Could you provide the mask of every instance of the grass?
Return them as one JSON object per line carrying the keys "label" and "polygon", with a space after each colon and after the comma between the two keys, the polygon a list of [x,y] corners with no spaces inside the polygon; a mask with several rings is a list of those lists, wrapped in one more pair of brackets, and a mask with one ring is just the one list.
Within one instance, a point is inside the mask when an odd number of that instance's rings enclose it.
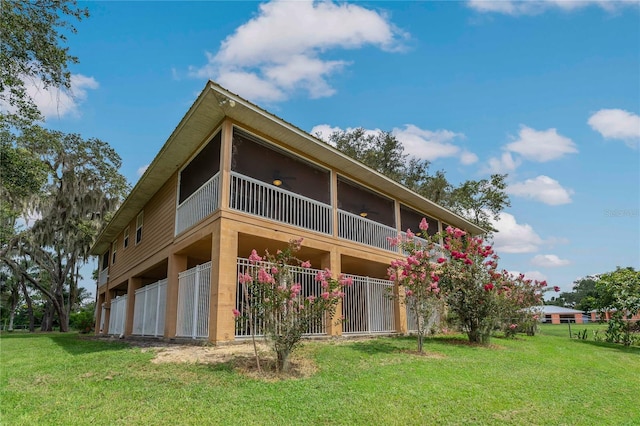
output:
{"label": "grass", "polygon": [[543,326],[541,334],[535,337],[520,336],[516,339],[494,339],[491,347],[469,346],[461,336],[429,338],[425,345],[430,356],[419,356],[412,352],[416,347],[415,338],[405,337],[343,342],[306,342],[300,352],[316,361],[319,371],[310,378],[273,381],[252,379],[240,374],[229,364],[151,364],[153,354],[124,344],[82,339],[74,334],[5,334],[0,336],[0,425],[81,425],[296,424],[332,425],[409,424],[508,424],[523,425],[640,424],[640,349],[594,342],[591,333],[587,341],[568,338],[567,324],[556,326]]}

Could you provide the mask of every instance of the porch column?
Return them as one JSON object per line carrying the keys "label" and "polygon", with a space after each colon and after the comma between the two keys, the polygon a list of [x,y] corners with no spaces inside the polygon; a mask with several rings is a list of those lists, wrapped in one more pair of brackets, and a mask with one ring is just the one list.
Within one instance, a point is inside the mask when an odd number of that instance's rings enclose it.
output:
{"label": "porch column", "polygon": [[229,210],[230,190],[231,178],[230,174],[231,170],[233,131],[233,124],[227,120],[222,125],[221,149],[220,166],[220,210]]}
{"label": "porch column", "polygon": [[583,324],[583,319],[582,314],[575,314],[574,316],[576,325],[577,324]]}
{"label": "porch column", "polygon": [[[106,293],[100,293],[98,296],[96,303],[96,317],[94,331],[95,334],[101,334],[104,330],[100,330],[100,326],[102,318],[102,304],[105,303],[105,299]],[[107,316],[105,313],[105,317]]]}
{"label": "porch column", "polygon": [[212,258],[210,297],[209,332],[209,341],[214,342],[230,341],[235,339],[235,320],[232,312],[235,306],[237,283],[237,269],[238,235],[237,231],[229,226],[229,221],[222,218],[213,223],[211,260]]}
{"label": "porch column", "polygon": [[136,290],[142,287],[142,282],[141,278],[137,277],[132,277],[128,279],[127,296],[128,294],[127,301],[125,326],[124,333],[126,337],[132,335],[135,304],[135,290]]}
{"label": "porch column", "polygon": [[[323,255],[321,259],[321,269],[327,268],[331,270],[334,278],[338,278],[341,272],[341,257],[336,248]],[[341,298],[336,306],[336,310],[333,317],[327,317],[327,327],[326,331],[329,336],[337,336],[342,335],[342,305],[343,301]]]}
{"label": "porch column", "polygon": [[175,254],[171,254],[168,259],[167,276],[166,301],[165,320],[164,333],[164,337],[170,338],[174,338],[176,335],[177,308],[179,281],[179,273],[187,269],[187,256]]}
{"label": "porch column", "polygon": [[560,315],[558,314],[551,314],[551,323],[554,324],[559,324],[561,323],[560,319]]}
{"label": "porch column", "polygon": [[394,302],[394,323],[396,328],[396,332],[400,334],[406,335],[408,331],[407,316],[405,301],[405,291],[404,286],[399,286],[397,282],[394,282],[393,292],[394,296],[393,300]]}

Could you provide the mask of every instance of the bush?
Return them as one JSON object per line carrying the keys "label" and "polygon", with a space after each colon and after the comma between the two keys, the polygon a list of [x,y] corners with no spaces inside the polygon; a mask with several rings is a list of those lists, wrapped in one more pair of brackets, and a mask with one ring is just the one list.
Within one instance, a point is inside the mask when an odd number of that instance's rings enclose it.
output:
{"label": "bush", "polygon": [[69,326],[83,333],[88,333],[94,329],[95,322],[93,312],[86,310],[84,310],[79,312],[71,313],[69,321]]}

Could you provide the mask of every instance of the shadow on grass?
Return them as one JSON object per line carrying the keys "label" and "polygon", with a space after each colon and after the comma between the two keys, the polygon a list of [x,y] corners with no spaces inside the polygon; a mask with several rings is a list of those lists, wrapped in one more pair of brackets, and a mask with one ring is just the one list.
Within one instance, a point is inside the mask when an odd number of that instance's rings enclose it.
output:
{"label": "shadow on grass", "polygon": [[640,347],[634,346],[625,346],[622,344],[611,343],[591,340],[571,339],[577,342],[582,344],[586,344],[590,345],[622,352],[631,353],[631,354],[640,355]]}
{"label": "shadow on grass", "polygon": [[130,346],[122,342],[113,342],[95,338],[88,336],[81,336],[74,332],[65,333],[55,332],[37,332],[35,333],[2,333],[1,339],[7,341],[11,340],[14,341],[19,340],[29,344],[37,344],[38,340],[42,341],[47,339],[54,343],[72,355],[80,355],[98,352],[122,350]]}
{"label": "shadow on grass", "polygon": [[[397,353],[403,349],[396,344],[394,344],[393,340],[384,339],[373,339],[371,340],[354,342],[349,344],[349,348],[369,355],[378,354],[382,354]],[[405,339],[411,339],[408,337],[403,337],[399,338],[393,338],[398,340]]]}

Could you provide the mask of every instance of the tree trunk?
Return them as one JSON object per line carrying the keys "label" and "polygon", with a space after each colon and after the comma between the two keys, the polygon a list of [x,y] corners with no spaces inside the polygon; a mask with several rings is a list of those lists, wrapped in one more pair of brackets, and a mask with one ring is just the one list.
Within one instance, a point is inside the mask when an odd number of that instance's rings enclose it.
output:
{"label": "tree trunk", "polygon": [[277,354],[277,362],[276,367],[277,371],[282,372],[288,372],[290,368],[290,350],[284,349],[276,352]]}
{"label": "tree trunk", "polygon": [[26,284],[23,279],[21,283],[22,292],[26,302],[27,308],[27,312],[29,319],[29,330],[31,333],[35,332],[35,323],[32,300],[28,293],[27,289]]}
{"label": "tree trunk", "polygon": [[54,310],[50,301],[46,301],[44,306],[41,327],[41,331],[45,332],[48,331],[52,331],[53,326],[53,322]]}

